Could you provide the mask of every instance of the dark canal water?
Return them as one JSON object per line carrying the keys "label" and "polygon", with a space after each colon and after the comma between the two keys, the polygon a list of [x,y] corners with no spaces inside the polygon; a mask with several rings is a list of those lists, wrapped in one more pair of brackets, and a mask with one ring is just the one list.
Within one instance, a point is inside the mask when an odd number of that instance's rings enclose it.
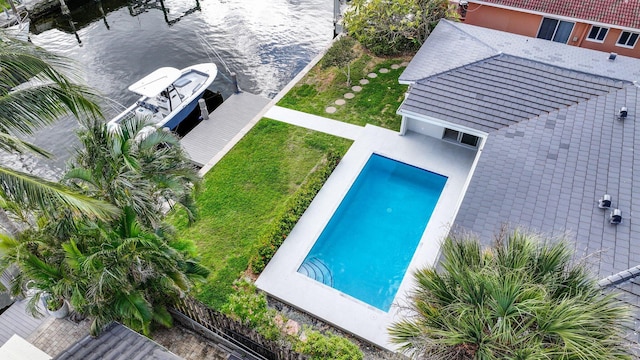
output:
{"label": "dark canal water", "polygon": [[[333,34],[333,0],[186,0],[146,1],[117,0],[103,1],[90,0],[90,4],[80,7],[69,4],[72,11],[70,17],[60,16],[43,19],[31,25],[31,40],[35,44],[76,61],[86,82],[111,101],[103,107],[108,118],[119,112],[124,104],[129,104],[138,97],[126,90],[129,85],[158,67],[169,66],[180,68],[196,63],[212,61],[217,64],[220,73],[210,89],[221,92],[225,99],[232,91],[229,71],[237,73],[242,90],[272,98],[329,43]],[[74,131],[77,127],[75,119],[65,118],[52,127],[36,134],[32,141],[56,155],[55,161],[45,161],[28,156],[16,157],[5,157],[4,161],[25,170],[53,178],[64,165],[76,143]]]}

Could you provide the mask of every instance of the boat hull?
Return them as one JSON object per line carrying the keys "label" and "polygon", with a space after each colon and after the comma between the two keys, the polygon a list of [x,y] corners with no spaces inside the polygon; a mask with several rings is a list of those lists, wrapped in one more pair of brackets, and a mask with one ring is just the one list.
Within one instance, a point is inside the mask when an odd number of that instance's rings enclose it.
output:
{"label": "boat hull", "polygon": [[174,116],[167,121],[162,127],[168,128],[173,131],[183,121],[193,112],[198,105],[198,101],[204,95],[204,90],[185,107],[181,110]]}

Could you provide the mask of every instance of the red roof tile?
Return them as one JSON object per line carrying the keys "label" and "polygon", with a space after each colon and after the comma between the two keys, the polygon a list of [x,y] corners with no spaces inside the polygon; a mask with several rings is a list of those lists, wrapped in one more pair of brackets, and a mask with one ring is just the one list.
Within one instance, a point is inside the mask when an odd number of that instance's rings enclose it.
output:
{"label": "red roof tile", "polygon": [[482,0],[482,2],[495,4],[528,10],[580,19],[607,24],[640,29],[640,3],[636,0],[527,0]]}

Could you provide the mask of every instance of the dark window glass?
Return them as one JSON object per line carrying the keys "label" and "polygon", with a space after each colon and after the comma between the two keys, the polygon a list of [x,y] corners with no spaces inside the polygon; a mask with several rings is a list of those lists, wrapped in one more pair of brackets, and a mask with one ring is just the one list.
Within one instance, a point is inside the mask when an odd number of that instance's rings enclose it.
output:
{"label": "dark window glass", "polygon": [[607,34],[608,30],[609,29],[603,28],[601,28],[600,32],[597,37],[597,40],[602,41],[603,41]]}
{"label": "dark window glass", "polygon": [[445,139],[457,141],[459,132],[458,131],[446,128],[445,129],[443,139]]}
{"label": "dark window glass", "polygon": [[618,44],[625,45],[627,44],[627,40],[628,40],[631,34],[630,32],[623,31],[618,41]]}
{"label": "dark window glass", "polygon": [[473,135],[472,135],[464,133],[462,134],[461,143],[468,145],[475,146],[473,147],[477,146],[479,138]]}
{"label": "dark window glass", "polygon": [[601,27],[597,26],[592,26],[592,27],[587,37],[592,40],[603,41],[608,33],[608,29],[606,28]]}
{"label": "dark window glass", "polygon": [[573,28],[574,23],[564,21],[560,21],[557,29],[553,39],[554,42],[565,43],[567,43]]}
{"label": "dark window glass", "polygon": [[538,33],[537,38],[540,38],[548,40],[552,40],[556,28],[559,20],[547,18],[544,18],[541,25]]}
{"label": "dark window glass", "polygon": [[619,45],[631,47],[634,47],[638,39],[639,35],[638,33],[632,33],[627,31],[623,31],[620,36],[617,43]]}

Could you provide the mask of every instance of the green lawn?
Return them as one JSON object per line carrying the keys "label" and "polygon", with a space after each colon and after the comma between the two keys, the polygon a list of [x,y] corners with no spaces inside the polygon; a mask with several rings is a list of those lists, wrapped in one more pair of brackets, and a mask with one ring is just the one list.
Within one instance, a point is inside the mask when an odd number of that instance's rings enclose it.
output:
{"label": "green lawn", "polygon": [[[211,274],[206,283],[199,287],[197,298],[217,310],[226,302],[234,281],[245,273],[250,259],[256,251],[256,244],[259,237],[266,229],[279,209],[329,151],[343,155],[351,144],[351,141],[335,137],[267,119],[262,119],[228,154],[205,175],[203,190],[196,199],[199,210],[199,220],[189,227],[183,214],[173,214],[170,218],[177,228],[180,239],[191,240],[195,242],[203,264],[211,269]],[[399,131],[401,117],[394,113],[403,99],[406,86],[398,84],[397,80],[404,68],[392,70],[390,65],[404,62],[407,58],[388,59],[376,58],[359,50],[359,55],[352,65],[352,79],[355,84],[368,73],[384,67],[391,71],[373,79],[358,93],[334,114],[326,114],[324,109],[351,89],[346,86],[346,77],[336,68],[323,69],[318,64],[280,101],[278,105],[359,125],[372,124]]]}
{"label": "green lawn", "polygon": [[183,216],[175,215],[171,219],[178,229],[179,238],[193,240],[196,244],[204,265],[210,268],[212,272],[206,283],[200,287],[197,297],[206,304],[218,309],[225,302],[234,282],[247,268],[248,262],[254,252],[256,240],[271,220],[276,210],[298,187],[330,149],[343,155],[350,145],[351,141],[316,132],[268,119],[262,119],[204,178],[203,190],[196,198],[199,210],[199,220],[189,228]]}
{"label": "green lawn", "polygon": [[[371,124],[398,131],[400,127],[401,117],[395,114],[404,98],[404,94],[407,90],[407,86],[398,84],[398,77],[405,68],[391,69],[391,64],[401,64],[407,58],[384,59],[361,53],[359,58],[354,61],[351,70],[352,85],[360,85],[359,80],[365,78],[371,81],[366,85],[362,85],[363,91],[354,93],[347,85],[345,75],[337,68],[323,69],[320,64],[316,65],[277,105],[358,125]],[[333,104],[335,100],[341,98],[348,92],[353,92],[356,96],[341,107]],[[324,111],[327,106],[335,106],[338,110],[333,114],[329,114]],[[376,72],[379,77],[372,79],[365,77],[370,72]],[[382,67],[390,70],[387,74],[381,74],[376,71]]]}

